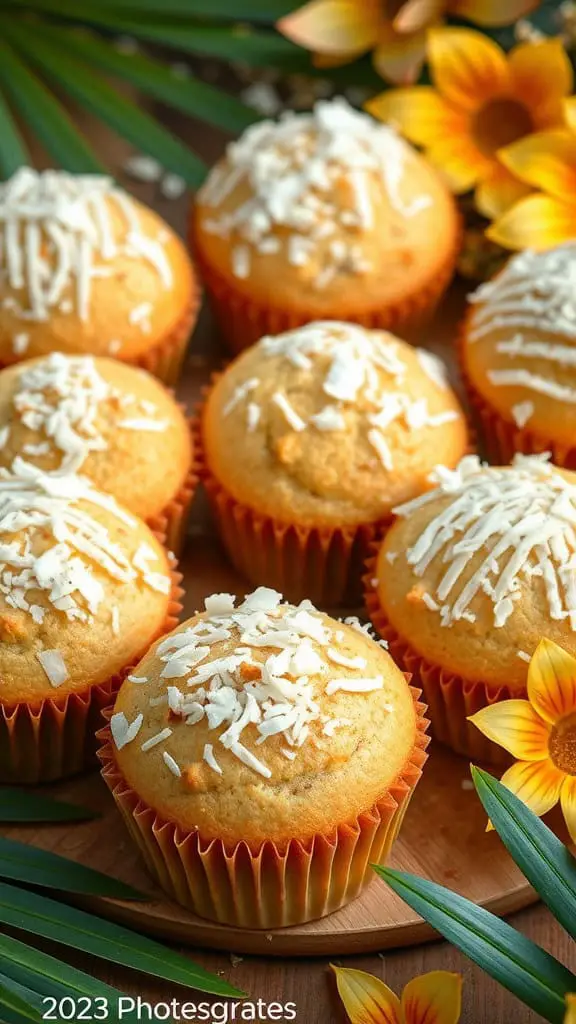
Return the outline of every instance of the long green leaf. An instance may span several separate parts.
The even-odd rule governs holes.
[[[477,792],[490,819],[516,864],[568,934],[576,939],[576,862],[567,848],[538,817],[531,812],[522,801],[491,775],[474,767],[472,773]]]
[[[35,135],[56,162],[74,172],[100,172],[102,167],[89,146],[75,127],[61,105],[4,40],[0,42],[0,83]]]
[[[102,1005],[107,1006],[109,1015],[106,1019],[106,1024],[113,1024],[117,1019],[116,1011],[120,1000],[123,996],[122,992],[36,948],[27,945],[11,936],[0,936],[0,958],[2,974],[29,993],[30,1001],[35,993],[42,997],[52,997],[59,1001],[64,996],[83,997],[95,1001],[100,999]],[[126,1004],[122,1016],[122,1021],[135,1022],[142,1018]]]
[[[10,176],[20,167],[29,163],[29,153],[17,128],[5,98],[0,91],[0,176],[6,178]]]
[[[256,120],[258,116],[238,100],[211,86],[192,78],[178,79],[161,63],[139,54],[123,54],[107,42],[73,31],[67,31],[66,44],[69,53],[90,65],[97,66],[107,73],[119,76],[135,85],[143,92],[191,116],[196,117],[232,133],[239,133]],[[47,25],[42,28],[43,36],[57,44],[63,37],[62,29]]]
[[[165,947],[116,924],[40,895],[0,882],[0,921],[7,926],[20,929],[91,954],[187,987],[225,996],[237,996],[241,994],[230,985]]]
[[[38,823],[84,821],[93,819],[99,816],[95,812],[81,806],[55,800],[19,789],[0,787],[0,823],[10,824],[21,823]]]
[[[0,975],[0,1006],[18,1015],[26,1021],[42,1022],[42,1016],[40,1010],[37,1005],[27,1000],[24,996],[24,988],[10,979]]]
[[[183,143],[137,106],[122,96],[104,80],[87,70],[84,63],[69,56],[64,41],[57,46],[43,37],[41,31],[30,24],[25,25],[16,19],[2,18],[1,26],[12,43],[82,106],[104,121],[115,131],[135,145],[139,150],[158,159],[165,168],[180,175],[191,185],[197,187],[202,181],[206,172],[205,166]]]
[[[43,887],[59,889],[67,892],[128,900],[146,900],[145,896],[130,886],[74,861],[26,844],[0,837],[0,878],[13,880]]]
[[[110,7],[116,11],[137,12],[139,16],[143,14],[150,14],[162,16],[180,16],[188,21],[197,16],[214,19],[218,18],[236,21],[258,21],[270,24],[302,5],[300,0],[245,0],[239,7],[239,0],[98,0],[103,8]],[[21,0],[28,8],[44,10],[44,4],[35,0]],[[58,0],[52,0],[51,7],[56,9],[59,5]],[[62,6],[64,12],[69,11],[69,5],[65,2]],[[80,18],[77,9],[76,18]]]
[[[564,997],[567,992],[576,991],[576,976],[551,956],[505,922],[470,901],[439,885],[412,875],[375,865],[376,871],[401,898],[441,934],[492,977],[552,1024],[562,1024],[565,1010]]]

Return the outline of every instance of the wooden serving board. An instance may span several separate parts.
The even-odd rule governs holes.
[[[97,773],[47,788],[47,794],[94,808],[102,816],[86,824],[17,827],[5,831],[9,837],[31,843],[117,877],[149,895],[149,902],[137,903],[83,898],[82,905],[137,929],[181,943],[243,953],[273,956],[355,954],[418,943],[433,938],[435,933],[376,877],[356,901],[333,915],[305,925],[268,932],[225,927],[194,916],[168,900],[151,881],[102,780]],[[485,833],[485,814],[471,785],[468,763],[440,746],[434,747],[393,851],[392,866],[432,879],[445,885],[498,914],[504,915],[535,902],[537,897],[510,858],[496,833]],[[208,517],[202,493],[195,500],[188,542],[181,563],[186,591],[184,618],[203,606],[205,595],[220,591],[242,594],[251,588],[228,564]],[[212,369],[224,359],[207,317],[195,337],[178,395],[191,409]],[[454,372],[453,343],[455,325],[463,305],[463,288],[451,291],[426,339],[428,346],[443,357]]]

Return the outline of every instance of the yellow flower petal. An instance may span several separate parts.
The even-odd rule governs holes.
[[[518,762],[505,772],[501,779],[502,784],[515,794],[538,816],[543,815],[556,805],[560,797],[562,786],[566,776],[554,766],[550,760],[536,762]]]
[[[396,32],[406,33],[418,31],[429,26],[443,14],[446,6],[445,0],[407,0],[401,6],[393,21],[393,26]]]
[[[494,163],[482,154],[467,135],[463,134],[443,137],[428,148],[427,156],[440,172],[453,192],[459,194],[467,192],[491,172]]]
[[[475,23],[482,26],[501,26],[510,24],[525,15],[538,6],[540,0],[451,0],[448,5],[448,12],[466,18]]]
[[[394,124],[404,136],[419,145],[429,145],[435,142],[440,135],[453,134],[464,134],[466,129],[466,118],[445,102],[435,89],[425,86],[416,86],[411,88],[390,89],[376,96],[366,104],[366,109],[380,120]]]
[[[470,717],[470,721],[487,737],[511,753],[513,757],[522,761],[541,761],[548,757],[549,728],[527,700],[507,700],[489,705]]]
[[[498,158],[519,179],[554,196],[571,201],[575,201],[576,193],[576,136],[567,131],[558,130],[530,135],[498,151]]]
[[[576,1024],[576,995],[568,994],[566,997],[567,1012],[564,1020],[564,1024]]]
[[[555,198],[538,193],[521,200],[489,228],[486,232],[487,237],[505,248],[516,250],[531,248],[537,250],[546,250],[576,238],[576,200],[571,205]]]
[[[566,778],[561,793],[561,805],[563,813],[572,842],[576,844],[576,776],[571,776]],[[576,1024],[576,1015],[574,1019]]]
[[[378,73],[386,80],[395,84],[405,85],[414,82],[419,76],[426,54],[427,35],[425,30],[407,34],[395,32],[391,25],[384,25],[379,34],[379,43],[373,54],[373,63]]]
[[[407,984],[402,994],[401,1003],[404,1016],[404,1024],[456,1024],[460,1020],[461,1006],[462,979],[460,975],[444,971],[434,971],[416,978]]]
[[[282,19],[276,25],[280,32],[302,47],[321,53],[343,53],[348,52],[355,54],[367,51],[376,44],[383,21],[383,9],[380,0],[312,0],[308,4]]]
[[[475,204],[478,211],[490,220],[500,217],[517,202],[531,192],[530,187],[521,182],[509,171],[503,166],[496,164],[487,176],[477,186],[475,196]]]
[[[562,125],[564,120],[563,98],[569,95],[573,87],[573,73],[571,64],[563,45],[559,39],[550,39],[540,42],[517,45],[508,55],[508,62],[514,93],[526,106],[534,120],[535,127],[540,129]]]
[[[428,50],[431,74],[434,83],[444,97],[450,102],[465,110],[474,111],[489,99],[508,94],[510,83],[507,62],[503,50],[494,42],[479,32],[462,28],[435,28],[428,33]]]
[[[528,672],[528,697],[535,710],[543,719],[551,724],[555,724],[559,719],[576,712],[576,658],[552,641],[547,639],[542,639],[531,659]]]
[[[569,127],[574,131],[576,131],[576,96],[572,96],[565,100],[564,99],[563,107],[565,119]]]
[[[393,991],[379,979],[363,971],[340,968],[331,965],[336,977],[338,991],[350,1020],[352,1024],[402,1024],[400,1005],[400,1001]]]

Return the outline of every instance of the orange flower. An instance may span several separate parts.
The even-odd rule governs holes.
[[[576,97],[572,97],[564,103],[566,121],[572,130],[559,130],[538,133],[505,148],[498,154],[501,160],[523,183],[541,190],[517,203],[489,228],[487,233],[490,238],[506,248],[513,249],[531,248],[540,250],[550,248],[576,238],[576,126]]]
[[[374,65],[383,78],[395,83],[410,83],[418,78],[426,54],[426,29],[439,22],[444,14],[449,13],[467,18],[481,26],[510,24],[539,5],[540,0],[312,0],[303,7],[279,21],[276,28],[303,48],[314,51],[317,65],[327,67],[348,63],[370,51],[374,51]]]
[[[566,995],[567,1012],[564,1020],[564,1024],[576,1024],[576,995]]]
[[[395,123],[407,138],[424,147],[430,160],[439,168],[453,191],[460,194],[476,188],[476,204],[480,212],[491,219],[498,217],[515,202],[530,191],[530,186],[518,180],[498,158],[501,148],[531,133],[564,124],[563,100],[572,91],[573,79],[571,64],[559,39],[550,39],[540,43],[520,44],[507,55],[496,43],[480,33],[463,28],[438,28],[428,32],[430,70],[434,87],[418,86],[387,91],[367,103],[368,110],[382,120]]]
[[[462,980],[460,975],[442,971],[435,971],[416,978],[407,983],[400,1000],[392,990],[376,977],[358,970],[333,967],[336,978],[339,994],[352,1024],[457,1024],[461,1014],[461,996]]]
[[[560,802],[571,838],[576,843],[576,658],[550,640],[542,639],[530,662],[528,674],[528,700],[515,699],[499,702],[482,709],[470,718],[483,734],[510,752],[518,761],[504,773],[501,781],[540,817]]]

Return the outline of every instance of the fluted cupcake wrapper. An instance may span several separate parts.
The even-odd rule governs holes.
[[[191,505],[195,495],[202,467],[202,463],[199,457],[199,449],[196,422],[193,417],[188,419],[192,443],[192,461],[187,474],[181,486],[176,494],[158,514],[148,519],[147,524],[162,541],[167,550],[179,556],[183,549],[186,536]],[[185,405],[180,405],[181,411],[186,412]]]
[[[433,315],[440,299],[451,281],[455,268],[456,249],[437,274],[416,293],[397,302],[388,302],[380,308],[351,314],[336,307],[320,315],[314,311],[292,310],[266,304],[247,297],[242,291],[234,289],[226,278],[215,270],[202,256],[200,249],[191,237],[191,244],[214,316],[229,349],[234,353],[238,353],[264,337],[296,329],[316,320],[348,320],[370,329],[387,330],[413,342],[421,330]]]
[[[164,819],[142,800],[124,779],[117,765],[109,727],[98,733],[103,745],[99,751],[103,777],[134,841],[140,850],[150,873],[170,897],[199,916],[236,927],[269,929],[299,924],[325,916],[356,898],[373,876],[370,864],[384,862],[398,833],[427,756],[425,706],[418,702],[419,692],[411,688],[417,715],[417,738],[406,765],[392,786],[372,808],[361,813],[354,821],[340,825],[329,834],[317,834],[306,840],[291,840],[282,846],[266,841],[253,848],[245,841],[230,846],[217,839],[206,839],[197,831],[186,831]]]
[[[458,352],[461,374],[468,399],[480,428],[485,454],[490,462],[501,465],[509,464],[516,453],[529,455],[550,452],[552,461],[557,466],[572,470],[576,469],[576,445],[561,443],[534,433],[526,427],[520,427],[512,420],[507,420],[487,402],[476,388],[467,370],[464,355],[465,340],[468,317],[465,317],[459,329],[458,340]]]
[[[137,657],[120,671],[99,684],[59,698],[57,693],[34,707],[25,702],[0,703],[0,783],[33,784],[55,781],[81,772],[94,762],[96,750],[95,733],[102,724],[102,712],[114,698],[123,681],[141,658]],[[181,610],[181,577],[174,559],[171,569],[172,586],[166,619],[162,627],[150,640],[150,644],[176,627]]]
[[[279,521],[238,501],[225,489],[211,472],[205,460],[202,435],[203,403],[194,422],[196,448],[200,467],[200,474],[213,514],[219,535],[233,565],[251,584],[268,586],[280,591],[287,600],[297,603],[306,598],[316,605],[334,607],[355,606],[361,597],[361,580],[364,563],[371,545],[385,527],[388,520],[348,527],[310,527]],[[204,401],[208,392],[208,387],[204,392]]]
[[[502,766],[510,764],[510,756],[500,747],[486,738],[467,718],[490,704],[509,699],[525,696],[523,692],[513,691],[507,687],[494,687],[481,680],[473,681],[464,678],[428,661],[415,650],[406,639],[400,636],[387,617],[378,596],[376,579],[377,565],[377,545],[373,551],[366,563],[366,573],[364,579],[364,600],[371,622],[381,638],[387,641],[390,654],[404,671],[411,674],[413,683],[422,688],[424,698],[427,703],[433,738],[474,762]]]

